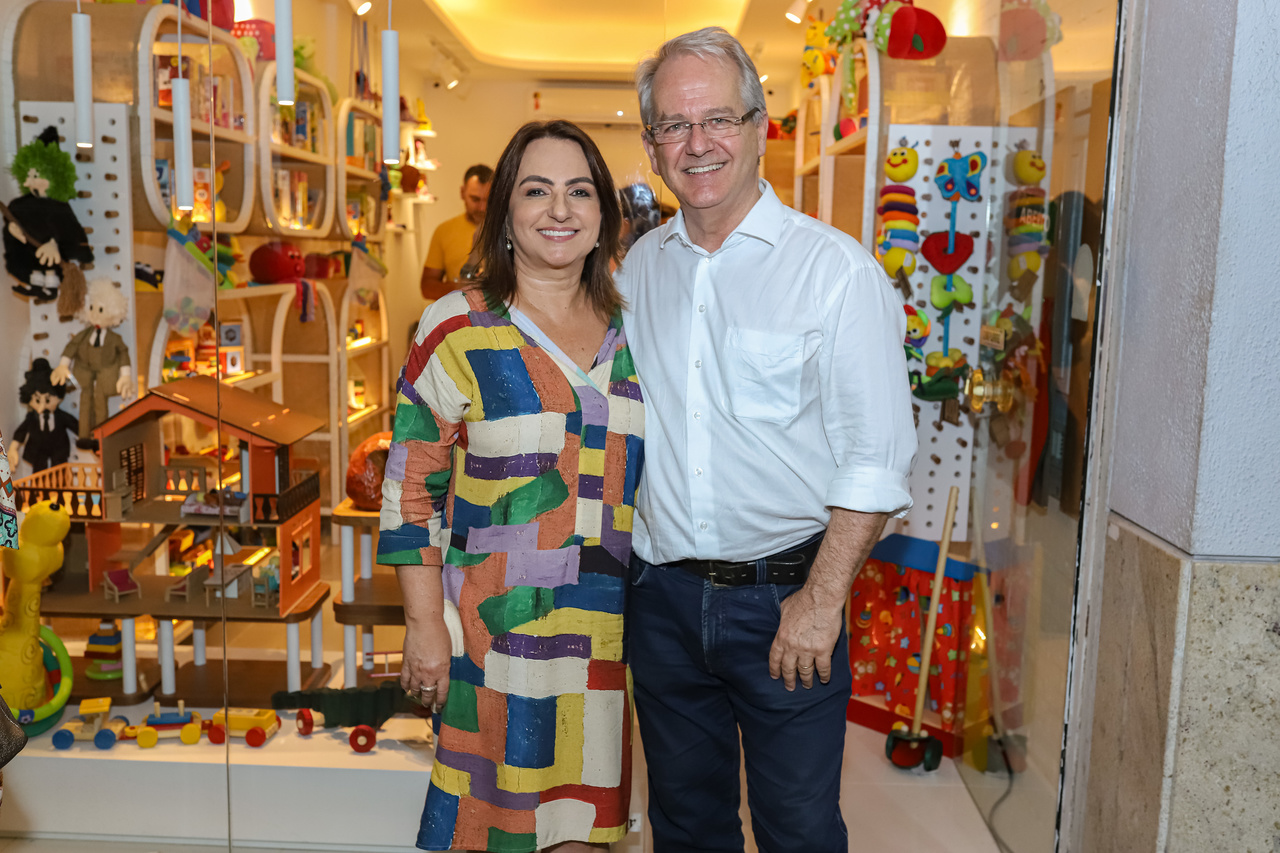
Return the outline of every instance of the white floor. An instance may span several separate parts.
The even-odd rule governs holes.
[[[997,849],[954,764],[946,760],[937,772],[902,771],[890,766],[883,754],[884,736],[850,724],[846,741],[842,800],[844,816],[849,829],[851,851],[893,851],[897,853],[997,853]],[[226,846],[191,846],[153,841],[125,842],[0,839],[0,853],[226,853]],[[756,853],[744,804],[743,816],[748,838],[747,852]],[[236,847],[236,853],[279,853],[259,848]],[[647,838],[643,850],[652,850]],[[293,849],[306,849],[304,844]]]

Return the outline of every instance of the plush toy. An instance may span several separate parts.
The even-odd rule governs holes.
[[[272,284],[298,281],[305,276],[305,258],[296,245],[281,241],[271,241],[259,247],[251,254],[249,264],[253,280],[261,284]]]
[[[999,59],[1004,62],[1033,60],[1042,55],[1044,51],[1062,40],[1060,16],[1052,11],[1045,0],[1005,0],[1001,6],[998,41],[999,45]]]
[[[879,50],[894,59],[928,59],[938,55],[946,45],[946,34],[944,26],[936,16],[907,2],[892,1],[884,4],[875,20],[873,40]]]
[[[132,400],[135,395],[129,351],[122,337],[112,329],[126,319],[128,308],[126,297],[110,280],[100,279],[89,282],[86,303],[77,316],[86,326],[73,337],[64,350],[59,365],[51,374],[54,385],[64,385],[72,375],[81,389],[78,448],[97,450],[97,443],[92,437],[92,430],[108,417],[107,399],[119,394],[124,402]]]
[[[829,74],[834,74],[838,61],[838,55],[831,48],[824,31],[823,21],[810,17],[807,27],[801,65],[801,85],[810,88],[814,86],[818,77]]]
[[[19,149],[10,168],[11,173],[25,191],[3,211],[7,224],[4,239],[6,269],[20,283],[12,288],[19,294],[32,297],[38,303],[51,301],[58,296],[59,287],[64,278],[83,284],[83,276],[78,264],[92,263],[94,257],[86,234],[68,203],[76,194],[76,172],[73,160],[60,148],[57,129],[51,125],[36,139]],[[78,306],[73,303],[66,306],[69,317]]]
[[[907,316],[907,328],[904,343],[906,354],[909,360],[924,360],[922,348],[928,340],[931,329],[931,324],[927,314],[911,305],[904,305],[904,309]]]
[[[41,358],[35,360],[25,375],[25,381],[19,390],[20,402],[29,407],[30,411],[15,431],[10,453],[16,459],[22,459],[30,464],[34,473],[65,463],[70,459],[71,443],[68,432],[79,434],[79,424],[74,416],[58,407],[70,389],[67,384],[54,384],[52,377],[53,370],[47,360]]]
[[[1010,282],[1017,285],[1027,275],[1032,283],[1041,269],[1043,257],[1047,255],[1049,250],[1046,238],[1047,217],[1046,213],[1045,190],[1039,186],[1046,176],[1047,166],[1040,152],[1031,149],[1024,140],[1016,145],[1014,156],[1009,160],[1011,176],[1019,186],[1009,194],[1005,221],[1008,261],[1007,272]]]

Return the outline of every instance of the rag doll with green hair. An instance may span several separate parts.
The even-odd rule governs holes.
[[[78,282],[77,302],[83,302],[83,275],[78,264],[92,263],[93,257],[86,233],[68,203],[76,194],[76,170],[70,156],[60,149],[57,129],[51,125],[36,139],[20,148],[9,170],[24,191],[3,210],[7,225],[3,235],[6,270],[19,282],[12,288],[19,294],[32,297],[38,303],[51,301],[59,296],[59,288],[64,279]],[[72,314],[79,305],[69,305],[66,314]]]

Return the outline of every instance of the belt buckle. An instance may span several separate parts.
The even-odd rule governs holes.
[[[710,560],[707,562],[708,570],[708,580],[712,583],[713,587],[726,588],[737,586],[738,584],[727,582],[722,582],[717,578],[721,578],[727,581],[731,579],[727,572],[717,573],[717,567],[740,567],[746,564],[727,561]]]

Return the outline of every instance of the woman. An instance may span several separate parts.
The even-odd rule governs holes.
[[[395,425],[384,486],[378,562],[396,565],[407,616],[401,685],[427,705],[441,706],[437,754],[417,845],[426,850],[584,851],[602,848],[625,835],[629,803],[631,734],[629,679],[622,653],[623,580],[630,557],[632,512],[641,456],[643,409],[609,266],[619,254],[620,210],[610,175],[596,146],[584,132],[568,122],[531,123],[518,130],[498,164],[479,242],[485,272],[478,286],[448,294],[425,311],[400,380]],[[443,613],[455,605],[461,618],[461,641],[455,657]]]

